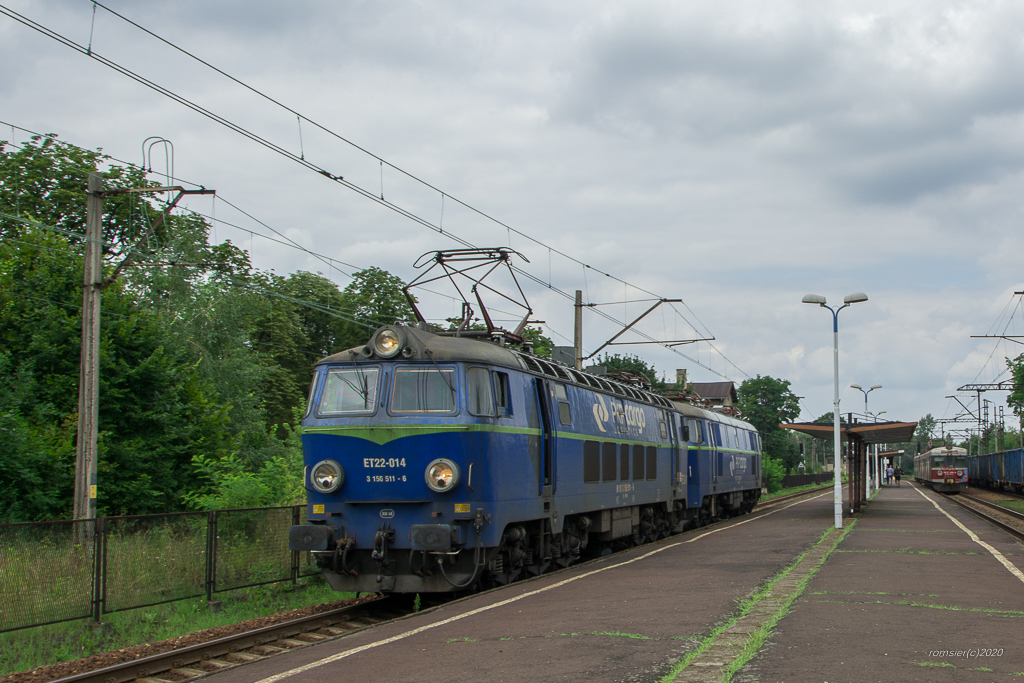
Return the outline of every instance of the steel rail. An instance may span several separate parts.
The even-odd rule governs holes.
[[[351,627],[342,632],[326,635],[312,633],[318,630],[338,624],[360,620],[365,621],[357,628],[367,628],[382,621],[370,615],[357,614],[384,597],[372,600],[210,641],[58,679],[52,683],[126,683],[137,679],[160,680],[152,677],[158,673],[173,672],[176,679],[197,677],[211,672],[209,668],[201,670],[190,669],[189,665],[207,662],[212,666],[223,669],[245,663],[244,661],[224,661],[220,659],[245,650],[262,646],[285,651],[335,638],[357,630]],[[257,657],[264,658],[277,653],[267,649],[268,654]],[[256,659],[257,655],[250,655],[241,659]],[[302,642],[295,637],[309,639]]]
[[[175,679],[192,678],[211,673],[212,669],[192,669],[191,665],[214,667],[224,669],[246,663],[238,659],[251,660],[272,656],[271,649],[281,652],[344,636],[360,628],[367,628],[383,620],[368,614],[363,615],[369,605],[387,599],[386,596],[353,605],[174,650],[56,679],[53,683],[126,683],[137,680],[162,681],[158,674],[172,672]],[[806,490],[758,502],[752,512],[782,502],[832,489],[830,485]],[[336,624],[346,624],[345,630],[327,635],[315,633],[320,629],[331,628]],[[256,655],[239,653],[262,646],[267,654]],[[224,661],[224,657],[232,658],[236,661]]]
[[[966,499],[994,509],[1013,518],[1024,522],[1024,514],[997,504],[972,496],[968,494],[960,493],[959,496]]]
[[[1008,524],[996,518],[986,514],[979,509],[964,502],[961,498],[997,509],[1000,513],[1007,514],[1015,519],[1019,519],[1024,523],[1024,516],[1016,512],[962,493],[955,495],[946,495],[945,499],[955,503],[962,508],[972,513],[986,521],[1009,533],[1020,540],[1024,540],[1024,530]]]
[[[772,498],[758,501],[753,510],[780,502],[811,494],[833,489],[833,484],[827,485]]]

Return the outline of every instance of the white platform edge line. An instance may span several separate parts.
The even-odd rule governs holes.
[[[410,630],[392,637],[338,653],[317,661],[277,674],[261,679],[255,683],[275,683],[281,680],[380,646],[386,645],[450,623],[542,593],[608,570],[628,565],[680,545],[694,542],[712,534],[758,520],[793,506],[827,495],[832,493],[806,498],[754,517],[747,518],[735,523],[708,531],[688,540],[682,540],[662,546],[632,559],[590,571],[508,599]]]
[[[989,544],[981,540],[977,535],[939,506],[936,501],[929,497],[918,487],[913,488],[938,510],[969,536],[973,541],[984,548],[994,557],[1012,574],[1022,582],[1024,582],[1024,573],[1014,565],[1003,555],[999,551]]]

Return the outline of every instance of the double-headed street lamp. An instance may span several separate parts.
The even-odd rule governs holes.
[[[865,390],[861,385],[855,383],[850,385],[850,387],[859,390],[864,394],[865,404],[865,419],[869,419],[872,415],[868,410],[868,394],[873,390],[882,388],[882,385],[878,384],[872,385],[869,389]],[[870,497],[871,491],[871,487],[874,481],[874,477],[870,476],[865,478],[865,495]],[[873,464],[877,457],[878,446],[875,443],[874,454],[875,457],[870,460]],[[878,419],[876,414],[873,421],[877,423]]]
[[[865,390],[861,385],[857,384],[851,384],[850,387],[859,390],[864,394],[865,404],[865,416],[869,415],[868,410],[868,395],[871,391],[882,388],[882,385],[878,384],[872,385],[869,389]]]
[[[834,327],[834,408],[833,412],[834,420],[834,504],[835,528],[842,528],[842,517],[843,513],[842,502],[841,463],[841,454],[839,380],[838,329],[838,312],[852,304],[867,301],[867,294],[858,292],[845,297],[843,306],[835,309],[827,305],[825,296],[810,294],[803,297],[802,303],[817,304],[833,313]]]

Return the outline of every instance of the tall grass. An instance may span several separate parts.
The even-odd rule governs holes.
[[[204,598],[183,600],[156,606],[123,611],[105,616],[103,629],[93,628],[90,621],[67,622],[0,634],[0,676],[141,644],[177,637],[201,630],[235,623],[293,609],[354,597],[355,593],[335,593],[320,576],[301,579],[297,587],[287,584],[268,585],[230,591],[216,596],[223,601],[223,611],[215,612],[210,610]]]
[[[261,583],[291,580],[293,555],[288,548],[287,531],[293,520],[293,507],[197,513],[104,519],[102,575],[99,591],[104,614],[169,601],[201,597],[207,594],[207,571],[212,540],[215,564],[212,589],[218,594],[223,591]],[[93,602],[96,543],[92,522],[64,522],[0,526],[0,631],[90,616]],[[308,555],[302,557],[299,575],[318,574]],[[210,520],[215,520],[215,538],[210,539]]]
[[[94,548],[90,523],[59,522],[61,523],[0,526],[0,631],[25,625],[86,616],[90,614]]]

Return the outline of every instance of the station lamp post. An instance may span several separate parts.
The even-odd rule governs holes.
[[[874,457],[873,462],[876,469],[875,474],[874,483],[875,489],[880,488],[882,474],[881,471],[879,456],[879,443],[874,443]],[[879,416],[886,413],[888,411],[883,410],[874,413],[866,412],[867,416],[873,418],[874,423],[879,422]],[[870,495],[870,490],[867,494]]]
[[[863,302],[869,300],[866,294],[858,292],[845,297],[843,306],[834,309],[828,305],[824,296],[813,294],[809,294],[803,297],[802,303],[816,304],[828,309],[833,314],[834,350],[834,408],[833,412],[834,422],[834,518],[835,528],[842,528],[842,517],[843,513],[842,500],[841,466],[841,453],[839,381],[838,328],[838,315],[841,310],[855,303]]]
[[[878,384],[872,385],[869,389],[865,390],[860,384],[851,384],[850,387],[859,390],[864,394],[865,404],[865,419],[869,419],[873,416],[868,410],[868,394],[873,390],[882,388],[882,385]],[[870,497],[872,484],[874,483],[873,477],[866,477],[865,486],[865,495]],[[874,443],[874,457],[870,459],[873,464],[877,461],[878,445]],[[874,422],[878,422],[877,413],[874,417]]]
[[[882,385],[878,384],[872,385],[869,389],[865,390],[861,385],[857,384],[851,384],[850,387],[859,390],[864,394],[865,404],[865,415],[869,415],[868,410],[868,395],[871,391],[882,388]]]

